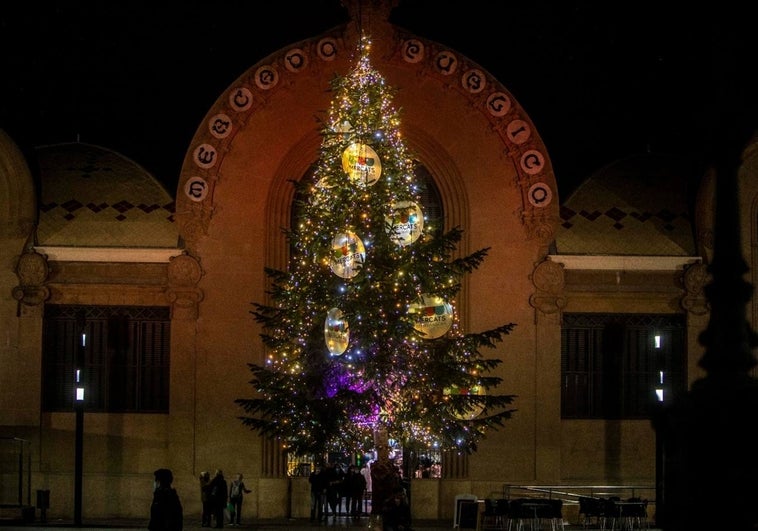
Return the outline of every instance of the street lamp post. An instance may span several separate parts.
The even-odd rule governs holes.
[[[662,438],[656,430],[655,443],[655,500],[656,510],[655,517],[656,525],[661,527],[663,522],[662,516],[665,511],[665,469],[664,465],[665,461],[665,450]],[[656,418],[663,413],[664,399],[669,397],[666,391],[666,360],[664,354],[661,334],[656,332],[654,336],[654,349],[656,353],[657,371],[657,378],[655,388],[655,399],[656,403],[653,414]]]
[[[75,435],[75,473],[74,496],[74,525],[78,526],[82,526],[82,489],[83,467],[83,429],[84,417],[85,389],[83,373],[83,368],[85,359],[86,341],[86,324],[83,313],[79,315],[78,323],[79,327],[79,342],[76,354],[74,390],[74,405],[76,418]]]

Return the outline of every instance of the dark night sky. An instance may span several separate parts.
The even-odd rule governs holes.
[[[391,20],[420,36],[453,47],[497,77],[527,111],[549,149],[562,197],[580,180],[620,157],[642,152],[677,153],[701,157],[726,137],[743,143],[756,124],[758,92],[754,79],[758,57],[755,14],[726,2],[695,7],[694,3],[565,0],[548,2],[401,0]],[[113,0],[108,2],[83,1],[27,2],[4,8],[0,15],[0,124],[24,150],[44,144],[79,140],[117,150],[148,169],[174,193],[184,154],[201,119],[223,91],[253,64],[288,44],[318,34],[345,21],[346,13],[337,0],[316,0],[283,2],[231,1],[175,3]],[[176,124],[170,136],[158,131],[156,116]]]

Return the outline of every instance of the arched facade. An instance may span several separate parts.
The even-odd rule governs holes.
[[[467,329],[484,329],[512,321],[519,325],[498,350],[505,359],[503,391],[520,395],[518,419],[499,434],[493,434],[465,468],[469,473],[434,492],[429,517],[435,517],[457,492],[472,490],[471,480],[481,476],[486,490],[497,490],[503,483],[497,476],[532,481],[539,463],[531,443],[535,409],[528,379],[517,378],[509,368],[515,364],[536,375],[531,343],[535,335],[534,310],[527,304],[516,306],[506,303],[534,290],[529,278],[535,263],[545,257],[558,220],[556,186],[547,151],[529,117],[509,92],[475,63],[442,45],[406,34],[372,13],[372,63],[398,92],[395,104],[402,109],[402,130],[409,148],[428,169],[440,191],[448,227],[460,226],[465,230],[460,252],[491,247],[486,263],[467,281],[461,302],[462,322]],[[200,361],[196,369],[199,390],[215,385],[229,367],[240,360],[263,362],[259,331],[249,314],[249,303],[265,299],[264,266],[284,267],[287,247],[281,228],[288,225],[294,190],[288,180],[301,178],[318,156],[318,116],[328,108],[330,80],[338,73],[346,73],[354,63],[358,31],[353,23],[317,37],[290,46],[256,64],[230,85],[207,114],[188,151],[177,192],[177,222],[189,253],[199,261],[204,273],[198,285],[203,294],[197,326],[186,332],[195,339],[188,343]],[[241,430],[232,410],[226,419],[217,417],[229,402],[251,393],[245,379],[238,379],[196,412],[210,417],[199,423],[215,428],[197,436],[203,441],[197,461],[211,459],[202,455],[219,444],[229,444],[228,432]],[[275,482],[283,467],[274,445],[254,446],[243,453],[246,468],[261,466],[260,474]],[[505,450],[522,456],[520,460],[500,460]],[[483,480],[495,467],[501,471],[490,480]],[[549,384],[554,395],[559,386],[557,379]],[[191,359],[192,355],[173,352],[179,359]],[[276,489],[284,496],[284,483]]]
[[[101,259],[61,258],[34,244],[32,176],[9,139],[1,154],[0,202],[8,218],[3,235],[2,314],[9,325],[2,351],[0,427],[33,443],[32,488],[51,489],[51,517],[73,513],[73,418],[70,413],[40,411],[40,384],[24,387],[20,381],[40,381],[44,305],[49,304],[160,306],[170,308],[170,411],[155,415],[87,413],[85,423],[85,505],[88,517],[143,517],[149,504],[152,471],[170,467],[189,514],[200,507],[197,477],[202,470],[224,469],[228,477],[241,471],[254,493],[245,499],[246,512],[253,518],[308,516],[308,486],[305,478],[287,478],[285,457],[274,441],[265,441],[242,426],[234,400],[252,394],[247,363],[261,363],[264,353],[250,303],[265,301],[267,285],[264,267],[284,267],[288,250],[281,228],[289,224],[294,189],[288,180],[301,178],[317,158],[320,140],[318,117],[328,108],[330,80],[352,68],[360,28],[373,38],[372,63],[398,92],[395,102],[402,111],[402,132],[411,151],[429,171],[440,192],[447,227],[460,226],[464,231],[460,253],[490,247],[485,263],[467,279],[458,305],[464,330],[480,331],[513,321],[517,328],[496,348],[502,392],[517,395],[515,416],[501,429],[490,432],[475,455],[447,460],[444,479],[412,483],[414,518],[452,518],[455,495],[468,492],[483,497],[503,490],[504,485],[653,484],[655,480],[655,435],[649,420],[563,419],[561,411],[562,317],[568,312],[675,314],[687,318],[687,376],[690,381],[699,376],[697,336],[707,323],[707,307],[702,294],[706,258],[709,194],[700,199],[703,213],[696,220],[699,250],[693,255],[632,257],[572,254],[561,249],[570,223],[560,213],[556,182],[547,149],[527,113],[505,87],[474,62],[442,44],[409,34],[387,22],[387,4],[369,2],[360,18],[318,36],[288,46],[253,65],[221,93],[200,124],[188,148],[175,195],[177,244],[156,258],[155,250],[129,248],[126,259],[114,252]],[[758,263],[756,149],[747,149],[741,175],[745,256],[754,272]],[[751,322],[758,320],[753,302]]]

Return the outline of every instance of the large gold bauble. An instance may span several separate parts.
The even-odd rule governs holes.
[[[387,217],[387,225],[390,232],[390,236],[399,246],[406,246],[416,241],[420,236],[423,230],[423,214],[420,207],[417,203],[410,201],[399,201],[391,205],[391,215]]]
[[[421,303],[414,303],[409,306],[409,311],[415,318],[414,328],[422,335],[424,339],[432,339],[441,337],[448,332],[451,327],[453,318],[453,312],[452,305],[439,296],[425,294],[421,296]]]
[[[346,232],[337,234],[332,241],[332,251],[330,259],[330,267],[333,273],[342,278],[350,279],[354,277],[361,271],[365,258],[365,247],[362,241],[355,233],[348,231]]]
[[[343,153],[342,158],[342,162],[343,168],[352,182],[364,187],[373,185],[379,180],[382,171],[382,167],[380,159],[378,155],[370,146],[360,143],[353,143],[348,146]]]
[[[329,352],[333,355],[340,355],[344,353],[348,346],[349,340],[349,326],[348,322],[344,320],[342,311],[337,308],[331,308],[328,312],[325,320],[324,331],[325,342]]]
[[[482,386],[477,385],[469,388],[464,388],[457,386],[452,386],[443,390],[443,395],[451,395],[466,396],[471,395],[486,396],[486,389]],[[467,409],[455,415],[456,418],[460,420],[472,420],[481,414],[484,409],[483,404],[476,404],[472,403]]]

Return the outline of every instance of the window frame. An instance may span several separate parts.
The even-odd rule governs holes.
[[[654,405],[661,400],[656,393],[661,391],[666,402],[686,391],[687,336],[686,317],[682,314],[620,314],[598,313],[568,313],[563,315],[561,330],[561,419],[649,419]],[[657,334],[661,339],[658,347],[653,340]]]
[[[43,412],[69,412],[75,410],[74,392],[76,371],[80,368],[81,380],[85,393],[81,404],[87,411],[111,413],[168,413],[170,388],[170,308],[158,306],[100,306],[47,304],[45,308],[43,323],[41,406]],[[82,346],[82,333],[86,334],[86,340]]]

